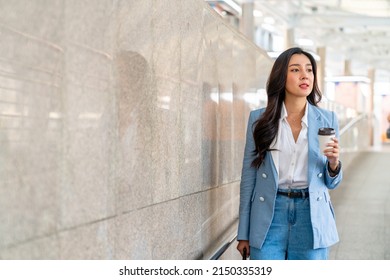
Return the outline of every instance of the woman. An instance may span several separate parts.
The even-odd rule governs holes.
[[[299,48],[289,48],[276,59],[267,82],[268,103],[266,108],[259,109],[251,112],[248,124],[240,190],[240,199],[238,241],[237,248],[243,256],[245,250],[251,259],[328,259],[328,247],[338,242],[338,235],[332,206],[328,190],[336,188],[342,179],[341,163],[339,159],[338,124],[337,117],[333,112],[322,109],[317,106],[322,97],[317,84],[316,62],[311,54]],[[335,128],[336,136],[324,151],[319,151],[318,130],[322,127]]]

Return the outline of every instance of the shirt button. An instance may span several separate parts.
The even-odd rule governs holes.
[[[259,200],[262,202],[265,200],[264,197],[259,197]]]
[[[262,177],[265,178],[267,178],[267,174],[263,173],[262,172]]]
[[[320,178],[322,178],[323,174],[321,173],[320,172],[317,176]]]
[[[322,199],[322,197],[317,197],[317,201],[321,201]]]

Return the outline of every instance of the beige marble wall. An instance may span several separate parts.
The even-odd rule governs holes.
[[[265,54],[227,24],[202,0],[183,1],[179,0],[31,0],[0,1],[0,259],[205,259],[234,226],[238,212],[238,191],[247,117],[251,109],[264,105],[265,95],[263,90],[271,62]]]

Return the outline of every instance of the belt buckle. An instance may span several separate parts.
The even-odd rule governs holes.
[[[291,198],[291,193],[292,193],[290,189],[288,192],[288,198]]]

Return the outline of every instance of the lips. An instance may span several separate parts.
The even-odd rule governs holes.
[[[305,89],[309,88],[309,85],[305,83],[299,85],[300,88]]]

